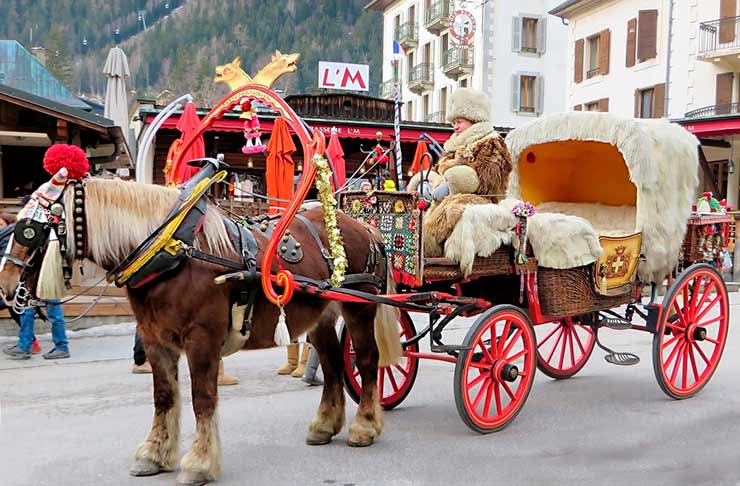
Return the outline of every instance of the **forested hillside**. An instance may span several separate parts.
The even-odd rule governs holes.
[[[132,76],[132,87],[139,95],[157,93],[166,88],[177,94],[191,91],[196,97],[199,105],[212,104],[226,92],[226,86],[213,84],[214,66],[231,61],[238,54],[246,73],[253,74],[269,60],[269,55],[276,49],[285,52],[299,52],[302,56],[297,73],[286,77],[277,85],[288,93],[316,90],[318,60],[341,61],[370,64],[371,88],[374,93],[380,80],[382,18],[380,13],[364,11],[366,0],[51,0],[1,0],[0,38],[19,40],[26,48],[41,44],[49,50],[47,65],[72,91],[98,96],[105,90],[105,79],[101,73],[107,52],[117,38],[128,57]]]

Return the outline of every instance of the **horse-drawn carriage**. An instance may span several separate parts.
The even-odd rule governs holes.
[[[642,303],[642,287],[663,281],[675,265],[697,183],[696,140],[681,129],[663,122],[620,120],[601,113],[545,117],[507,137],[515,165],[507,200],[468,207],[445,244],[445,257],[425,258],[423,250],[423,216],[418,193],[344,193],[337,212],[322,132],[310,129],[267,84],[250,84],[247,79],[223,99],[203,121],[198,131],[172,145],[173,164],[180,162],[190,145],[220,116],[245,101],[259,101],[281,115],[301,141],[305,171],[290,205],[279,217],[232,221],[207,198],[209,187],[227,178],[219,160],[202,160],[203,169],[180,190],[89,176],[85,160],[68,167],[55,158],[46,167],[54,176],[26,206],[0,264],[0,294],[10,300],[36,289],[48,294],[63,293],[73,262],[89,259],[106,269],[110,280],[126,288],[153,371],[155,412],[150,434],[135,452],[132,475],[150,475],[176,468],[179,433],[178,362],[181,353],[188,357],[197,425],[192,447],[181,461],[180,484],[202,484],[217,477],[220,466],[216,381],[219,357],[240,349],[276,346],[308,331],[321,359],[325,382],[320,406],[308,429],[307,444],[326,444],[343,429],[345,417],[343,384],[360,406],[349,430],[348,445],[369,446],[384,428],[380,406],[391,408],[402,402],[413,385],[422,357],[455,363],[454,395],[459,413],[466,425],[480,432],[495,432],[510,423],[525,404],[537,368],[555,378],[566,378],[581,370],[593,351],[600,327],[639,329],[653,334],[653,364],[660,387],[673,398],[687,398],[698,392],[713,375],[725,345],[729,316],[728,293],[718,272],[706,264],[684,269],[659,303],[654,292],[647,303]],[[478,316],[461,344],[444,344],[444,328],[457,316]],[[315,182],[323,209],[300,209]],[[615,364],[632,364],[636,356],[609,350],[608,359]],[[429,325],[417,333],[408,312],[428,314]],[[340,312],[345,321],[340,340],[334,328]],[[431,353],[420,352],[420,341],[430,336]],[[612,309],[627,304],[621,315]]]
[[[419,333],[405,311],[401,320],[405,351],[401,364],[378,371],[382,406],[388,409],[399,405],[412,389],[421,358],[455,362],[454,395],[459,415],[469,427],[480,432],[493,432],[507,425],[521,409],[532,385],[535,368],[555,379],[569,378],[583,368],[597,344],[607,351],[606,361],[621,365],[636,364],[640,358],[630,353],[610,351],[597,340],[599,328],[642,330],[653,334],[653,366],[660,389],[676,400],[693,396],[711,379],[722,353],[727,335],[729,303],[725,284],[716,269],[704,263],[690,266],[676,276],[661,303],[656,297],[656,288],[674,271],[695,196],[698,166],[696,139],[681,128],[664,121],[630,120],[603,113],[573,113],[548,116],[510,133],[506,139],[514,165],[507,198],[496,204],[469,206],[445,244],[445,257],[424,257],[423,208],[418,193],[349,193],[342,195],[341,208],[349,214],[380,229],[397,277],[417,307],[407,310],[429,314],[429,324]],[[480,314],[461,344],[444,344],[442,331],[456,316]],[[345,382],[350,395],[355,398],[360,384],[353,366],[353,349],[345,331],[341,334],[347,369]],[[420,352],[420,338],[429,335],[432,353]],[[537,213],[528,218],[522,215],[523,201],[531,203]],[[651,287],[650,298],[643,298],[644,287]]]

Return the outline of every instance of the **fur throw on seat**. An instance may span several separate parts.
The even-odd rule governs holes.
[[[538,213],[528,220],[528,238],[540,266],[558,269],[572,268],[589,264],[597,260],[603,252],[599,242],[599,236],[589,222],[579,217],[553,213]],[[467,277],[473,270],[475,256],[488,257],[503,245],[516,244],[518,240],[514,233],[516,219],[511,212],[518,199],[508,198],[497,204],[487,204],[468,206],[463,212],[459,222],[452,231],[444,246],[444,256],[460,263],[461,270]]]

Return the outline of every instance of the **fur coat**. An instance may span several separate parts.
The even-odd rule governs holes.
[[[423,233],[426,257],[442,256],[444,243],[451,233],[466,207],[471,204],[485,204],[504,199],[509,177],[513,167],[509,152],[503,139],[494,129],[490,122],[478,122],[459,134],[454,134],[444,145],[446,153],[440,160],[438,167],[443,182],[447,182],[451,193],[441,201],[432,205],[424,218]]]

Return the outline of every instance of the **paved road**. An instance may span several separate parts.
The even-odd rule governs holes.
[[[399,485],[499,484],[514,485],[740,485],[740,332],[735,328],[740,321],[740,295],[733,294],[733,320],[723,360],[713,380],[696,398],[679,402],[667,398],[656,385],[651,364],[651,336],[634,331],[604,331],[603,340],[617,349],[638,353],[643,362],[628,369],[607,364],[598,350],[577,378],[557,383],[539,374],[524,410],[510,427],[496,434],[482,436],[469,431],[457,416],[452,389],[454,365],[424,361],[414,389],[400,408],[386,414],[385,433],[372,448],[357,449],[346,447],[347,429],[330,445],[316,448],[304,445],[305,429],[320,399],[320,389],[304,386],[298,379],[274,376],[274,370],[282,361],[285,351],[277,349],[244,353],[226,359],[227,369],[242,380],[240,386],[222,389],[220,408],[221,435],[224,452],[223,470],[219,485]],[[133,449],[147,434],[152,414],[151,377],[130,374],[131,335],[72,339],[73,359],[49,364],[38,357],[23,363],[0,360],[0,484],[13,486],[62,485],[128,485],[153,486],[174,484],[175,473],[149,478],[130,478],[127,472]],[[185,377],[182,452],[193,437],[194,422],[189,404],[189,381]],[[469,324],[456,321],[454,333],[461,338]],[[348,418],[355,412],[351,401],[347,407]]]

